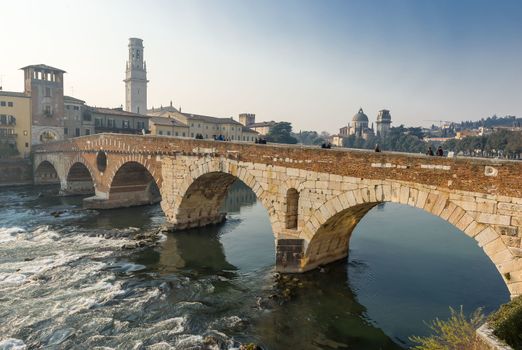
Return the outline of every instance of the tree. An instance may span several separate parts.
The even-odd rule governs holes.
[[[292,127],[291,123],[287,122],[280,122],[275,124],[271,127],[269,132],[267,136],[267,141],[277,143],[296,144],[297,140],[292,134]]]

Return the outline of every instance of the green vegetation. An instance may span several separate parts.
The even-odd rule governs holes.
[[[514,131],[502,130],[488,135],[480,136],[472,136],[464,138],[460,140],[455,139],[449,140],[443,144],[443,148],[457,153],[461,152],[465,155],[474,156],[507,158],[512,159],[520,159],[522,155],[522,133]]]
[[[461,306],[459,312],[450,307],[450,318],[447,320],[441,320],[437,318],[428,325],[433,332],[433,335],[426,337],[413,336],[409,340],[418,344],[412,349],[421,350],[475,350],[479,349],[476,334],[476,329],[484,322],[484,316],[481,309],[477,309],[468,319],[465,315]]]
[[[499,310],[492,314],[488,318],[488,323],[493,330],[495,335],[504,341],[515,349],[522,349],[522,296],[520,296],[501,306]]]
[[[522,118],[518,118],[514,116],[496,117],[498,116],[494,115],[485,119],[483,118],[477,121],[465,121],[460,123],[460,127],[463,129],[476,129],[480,127],[492,128],[493,127],[511,127],[515,126],[522,127]]]
[[[291,123],[287,122],[279,122],[272,126],[266,138],[270,142],[279,143],[292,144],[296,144],[297,140],[292,134],[292,127]]]
[[[302,131],[297,134],[292,135],[297,138],[298,142],[304,145],[320,145],[326,142],[329,138],[329,134],[325,132],[323,132],[319,134],[315,131]]]
[[[365,139],[351,135],[344,139],[343,146],[349,148],[374,149],[376,144],[379,144],[381,150],[383,150],[416,153],[425,153],[429,146],[422,140],[423,134],[421,128],[407,128],[402,125],[391,128],[388,134],[384,138],[375,136],[371,136]]]

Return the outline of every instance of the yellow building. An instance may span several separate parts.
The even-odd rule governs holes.
[[[23,93],[4,91],[0,91],[0,142],[11,150],[17,149],[19,157],[29,158],[31,147],[31,97]]]

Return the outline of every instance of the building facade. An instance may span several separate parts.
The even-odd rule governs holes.
[[[17,154],[22,157],[27,158],[31,150],[31,97],[19,92],[10,92],[0,90],[0,149],[5,150],[9,154]]]
[[[142,39],[134,38],[130,38],[128,46],[129,52],[128,60],[126,64],[126,69],[125,88],[126,94],[125,111],[140,114],[147,114],[147,84],[146,63],[144,60],[143,52],[144,48]]]
[[[185,124],[173,118],[163,117],[151,117],[149,121],[149,127],[151,135],[167,136],[184,137],[188,137],[189,133],[189,127]]]
[[[236,141],[254,142],[258,138],[259,134],[254,130],[238,122],[232,118],[222,118],[181,112],[177,109],[173,107],[172,103],[167,107],[162,107],[154,109],[148,111],[149,116],[151,116],[150,123],[151,134],[156,135],[161,135],[208,139],[216,139],[221,138],[225,140]]]
[[[144,134],[149,133],[149,121],[150,117],[145,115],[125,111],[121,108],[116,108],[112,109],[110,108],[88,107],[86,113],[89,114],[94,122],[94,133],[115,133],[138,134]]]
[[[64,139],[64,101],[63,78],[64,71],[60,69],[42,64],[26,66],[21,69],[24,71],[24,93],[31,98],[32,138],[32,144],[37,144]]]
[[[95,133],[94,126],[94,121],[90,112],[85,104],[85,101],[69,96],[64,96],[64,139],[88,135]]]

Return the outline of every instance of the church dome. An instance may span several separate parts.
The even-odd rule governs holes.
[[[357,114],[355,114],[352,120],[354,122],[368,122],[368,120],[369,120],[367,116],[363,111],[361,107],[359,111]]]

